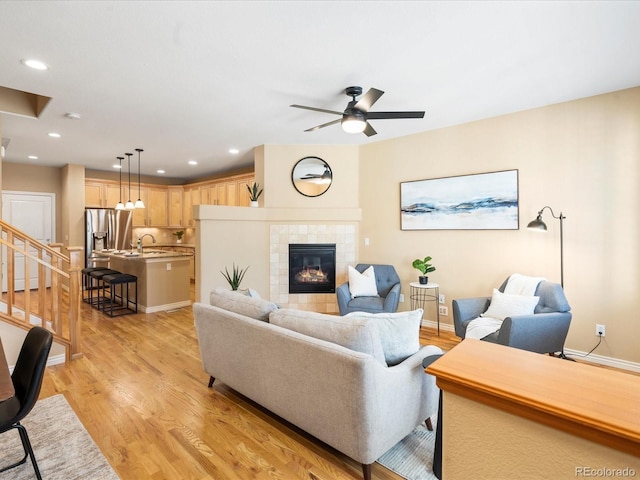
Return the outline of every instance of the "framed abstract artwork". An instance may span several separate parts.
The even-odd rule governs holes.
[[[503,171],[403,182],[400,185],[401,217],[401,230],[517,230],[519,226],[518,170]]]

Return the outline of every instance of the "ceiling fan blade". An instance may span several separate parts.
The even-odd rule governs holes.
[[[329,122],[304,130],[306,132],[314,131],[334,124],[339,123],[342,121],[342,118],[341,118],[333,121]]]
[[[343,113],[343,112],[334,111],[330,110],[313,107],[305,106],[294,104],[290,105],[290,107],[291,107],[303,109],[327,113],[341,115],[342,117]]]
[[[414,118],[424,118],[425,112],[423,111],[406,111],[402,112],[367,112],[367,120],[376,119],[391,119]]]
[[[369,137],[373,135],[377,134],[376,130],[373,128],[369,122],[367,122],[366,125],[365,130],[362,132]]]
[[[370,109],[373,105],[385,92],[374,88],[370,88],[365,95],[363,95],[353,107],[357,109],[366,112]]]

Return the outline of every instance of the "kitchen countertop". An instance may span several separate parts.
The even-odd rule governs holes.
[[[195,248],[195,244],[177,243],[147,243],[142,245],[144,249],[148,248],[163,247],[176,247]]]
[[[190,257],[194,254],[167,250],[156,250],[145,248],[142,254],[136,251],[126,250],[120,250],[106,251],[104,250],[96,252],[99,255],[115,258],[120,258],[133,260],[136,259],[140,260],[177,258],[178,257]]]

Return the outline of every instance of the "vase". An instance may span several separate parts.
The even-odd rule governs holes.
[[[419,276],[419,283],[423,285],[424,285],[428,284],[428,276]]]
[[[176,242],[177,244],[181,244],[182,243],[182,239],[177,239]]]
[[[251,201],[250,204],[251,207],[255,207],[254,208],[259,206],[259,205],[258,201]]]

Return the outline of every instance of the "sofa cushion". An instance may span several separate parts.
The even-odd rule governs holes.
[[[361,273],[353,267],[349,266],[348,269],[349,285],[349,289],[352,299],[360,296],[379,297],[376,284],[374,266],[369,267]]]
[[[507,294],[503,293],[496,289],[493,289],[492,299],[486,312],[481,314],[482,317],[488,317],[503,320],[508,317],[519,315],[530,315],[534,313],[534,310],[539,300],[539,296],[531,296]]]
[[[419,336],[423,310],[418,308],[417,310],[391,313],[378,313],[356,312],[349,313],[345,318],[357,319],[364,320],[368,319],[374,321],[378,329],[381,342],[386,362],[390,366],[399,364],[407,358],[417,352],[420,348]]]
[[[371,355],[383,365],[386,366],[384,353],[377,327],[373,322],[365,318],[349,318],[313,312],[289,309],[281,309],[270,312],[269,323],[309,336],[337,344],[355,351]]]
[[[251,297],[239,292],[227,290],[223,288],[214,288],[210,294],[210,304],[214,306],[258,320],[264,321],[268,321],[270,313],[278,308],[276,304],[260,298]]]

